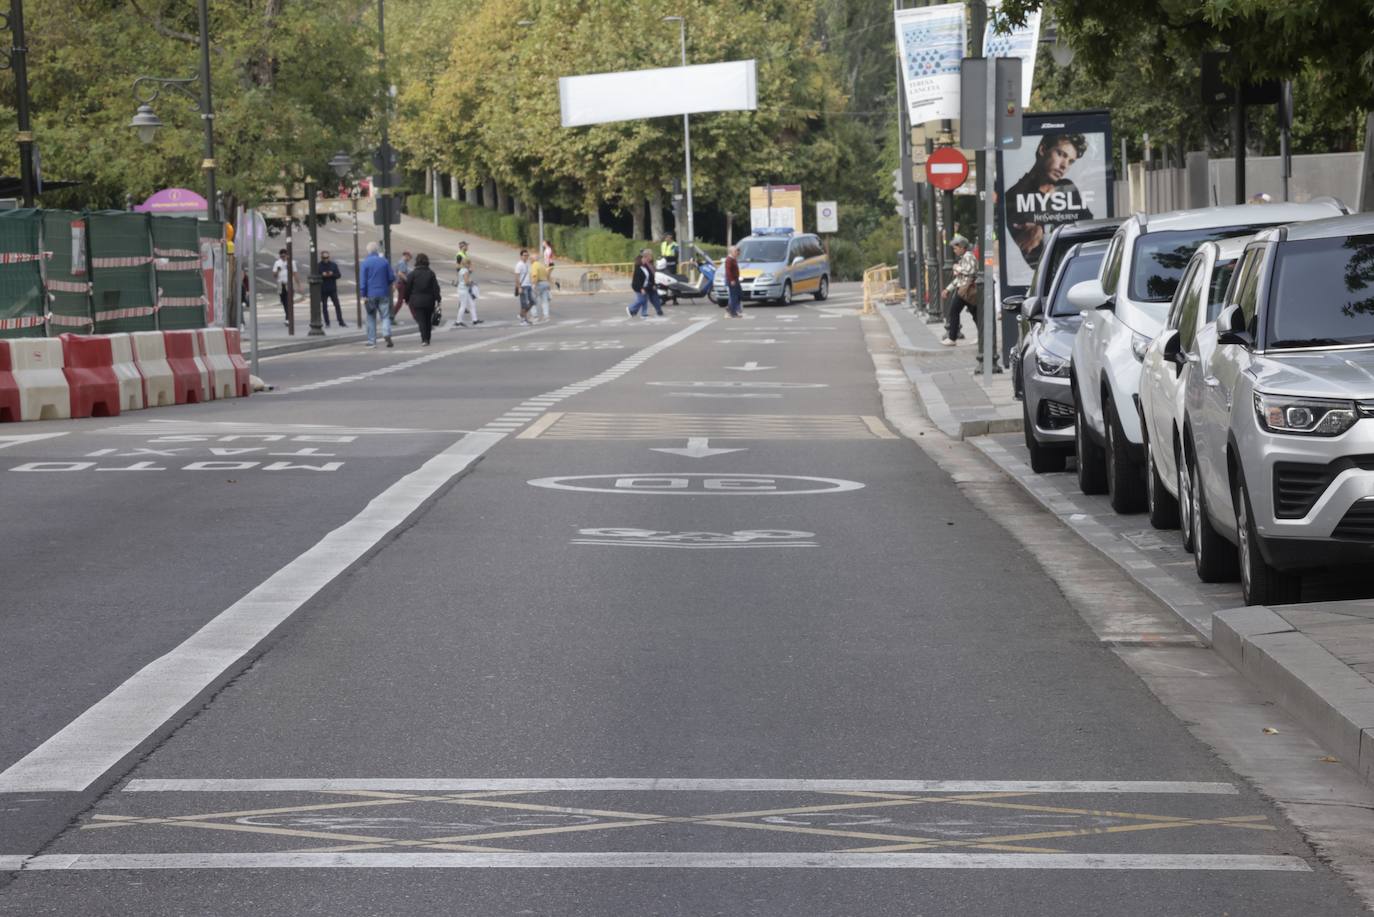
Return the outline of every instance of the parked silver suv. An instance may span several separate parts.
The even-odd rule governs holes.
[[[1113,509],[1122,513],[1145,509],[1144,446],[1136,402],[1141,363],[1148,345],[1162,329],[1175,289],[1193,253],[1202,242],[1247,235],[1269,226],[1336,216],[1346,212],[1338,202],[1327,199],[1299,204],[1238,205],[1152,215],[1136,214],[1118,229],[1105,256],[1099,278],[1081,283],[1069,292],[1070,301],[1087,312],[1073,346],[1071,380],[1078,415],[1075,422],[1078,478],[1083,493],[1108,492]]]
[[[1186,378],[1184,437],[1198,573],[1204,581],[1219,581],[1239,572],[1247,604],[1277,604],[1299,600],[1302,570],[1374,561],[1374,215],[1357,215],[1279,227],[1258,234],[1245,250],[1215,324],[1215,348]]]

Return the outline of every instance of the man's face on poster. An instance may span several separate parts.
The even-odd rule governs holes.
[[[1056,144],[1048,148],[1042,147],[1042,159],[1046,176],[1051,182],[1058,182],[1064,179],[1069,169],[1079,157],[1077,150],[1073,143],[1067,139],[1061,138]]]

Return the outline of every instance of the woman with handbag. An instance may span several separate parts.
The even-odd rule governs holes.
[[[961,313],[966,307],[977,325],[978,320],[977,285],[978,265],[966,238],[956,234],[950,244],[956,260],[953,270],[953,279],[945,289],[946,293],[945,311],[946,317],[946,335],[941,342],[944,346],[955,346],[960,337]]]
[[[414,267],[407,277],[407,302],[415,318],[419,328],[422,346],[429,346],[431,342],[431,335],[435,320],[435,315],[441,301],[441,289],[436,276],[430,268],[430,263],[426,254],[422,253],[416,256]]]

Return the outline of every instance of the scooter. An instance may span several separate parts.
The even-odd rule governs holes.
[[[659,259],[656,264],[655,283],[661,297],[676,305],[681,300],[691,300],[704,297],[714,302],[714,295],[712,290],[716,269],[713,261],[705,253],[699,253],[696,262],[700,275],[699,280],[694,285],[684,276],[668,272],[666,259]]]

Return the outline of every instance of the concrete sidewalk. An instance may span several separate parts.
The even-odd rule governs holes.
[[[879,304],[878,309],[902,354],[901,363],[931,421],[945,434],[957,440],[991,433],[1014,432],[1022,429],[1021,403],[1013,398],[1011,376],[1005,372],[994,374],[990,382],[974,371],[980,354],[978,332],[971,322],[967,323],[967,337],[954,347],[942,346],[939,341],[944,329],[938,324],[928,324],[923,314],[915,314],[901,305],[890,306]]]

